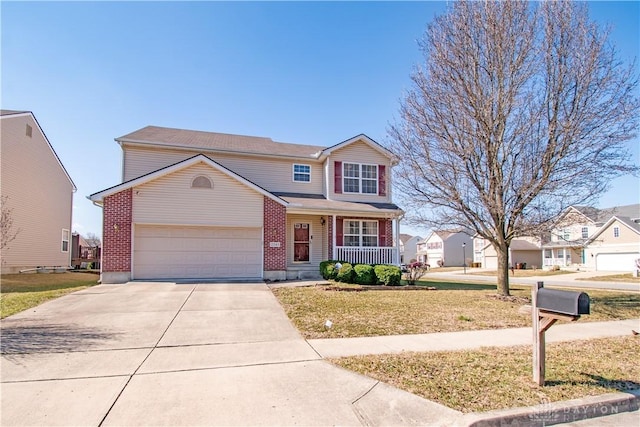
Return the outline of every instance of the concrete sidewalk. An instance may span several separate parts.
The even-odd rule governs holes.
[[[374,354],[397,353],[408,351],[418,352],[439,351],[448,351],[468,349],[477,349],[483,347],[502,347],[522,345],[532,345],[532,328],[513,328],[511,329],[486,330],[423,334],[348,338],[320,339],[311,339],[306,341],[323,357],[328,358]],[[640,319],[603,322],[583,322],[558,324],[549,329],[546,334],[546,343],[555,342],[581,340],[630,335],[632,330],[640,331]]]

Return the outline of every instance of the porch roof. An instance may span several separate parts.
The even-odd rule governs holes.
[[[323,195],[317,194],[281,193],[273,193],[278,197],[288,202],[287,209],[288,212],[300,212],[322,214],[348,214],[352,215],[356,214],[382,216],[386,217],[403,215],[403,211],[396,205],[392,203],[375,203],[353,202],[330,200],[326,199]]]

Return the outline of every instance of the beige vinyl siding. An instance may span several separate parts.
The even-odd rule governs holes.
[[[294,261],[294,223],[306,223],[310,224],[310,259],[309,264],[314,265],[318,265],[326,256],[323,252],[323,247],[326,246],[326,230],[327,224],[323,227],[319,216],[295,215],[287,215],[287,265],[290,266],[302,264]]]
[[[332,199],[342,201],[369,202],[390,202],[391,198],[391,169],[389,159],[379,152],[364,142],[355,142],[335,151],[329,158],[329,183]],[[386,165],[386,181],[387,185],[386,192],[386,196],[382,196],[367,194],[360,194],[348,193],[336,194],[334,191],[334,170],[336,161],[351,163]]]
[[[36,123],[29,114],[13,117],[4,116],[1,120],[1,151],[1,190],[3,196],[8,196],[7,204],[12,210],[13,230],[20,230],[17,236],[2,253],[2,264],[3,273],[23,268],[39,266],[69,266],[71,250],[62,253],[62,230],[67,229],[71,233],[71,226],[73,187]],[[26,137],[26,124],[32,127],[32,137]]]
[[[202,225],[240,227],[261,227],[263,223],[263,195],[221,172],[203,163],[191,166],[134,188],[133,193],[133,219],[134,223],[157,224]],[[207,176],[213,184],[213,189],[191,188],[191,181],[199,175]]]
[[[640,245],[640,236],[626,225],[616,220],[615,220],[604,230],[596,237],[600,245],[609,245],[630,244],[634,243]],[[619,231],[619,237],[614,237],[614,227],[618,227]]]
[[[269,191],[314,194],[322,194],[323,188],[323,164],[312,159],[281,159],[209,152],[203,151],[202,153],[228,169]],[[148,148],[125,145],[124,150],[124,182],[192,157],[199,153],[194,151],[170,149]],[[303,164],[311,166],[311,182],[293,182],[293,164]]]

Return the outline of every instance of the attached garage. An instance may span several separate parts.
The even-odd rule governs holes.
[[[640,258],[640,253],[600,253],[596,255],[596,271],[633,271],[636,259]]]
[[[200,279],[237,279],[241,278],[256,279],[262,277],[262,241],[260,228],[214,227],[192,226],[170,226],[136,225],[134,233],[133,264],[133,279],[177,279],[181,278]]]

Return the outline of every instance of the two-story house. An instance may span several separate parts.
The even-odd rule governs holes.
[[[422,236],[413,236],[405,233],[401,233],[399,237],[400,237],[400,263],[407,264],[418,260],[417,250],[418,244],[422,239]]]
[[[636,204],[603,209],[578,206],[569,207],[559,219],[551,231],[549,241],[543,245],[543,266],[576,266],[603,271],[619,271],[630,270],[634,260],[640,256],[640,240],[638,226],[638,218],[640,218],[640,205]]]
[[[433,232],[419,244],[419,248],[418,253],[419,257],[419,261],[429,264],[431,268],[445,266],[470,266],[473,258],[472,249],[471,245],[472,241],[468,233],[458,230],[441,230]]]
[[[541,239],[533,237],[521,237],[512,239],[509,249],[508,257],[510,266],[514,268],[539,268],[541,264]],[[497,252],[493,246],[488,240],[476,235],[473,240],[473,265],[479,267],[490,269],[498,269]]]
[[[3,219],[3,226],[1,268],[3,274],[42,268],[69,268],[71,261],[71,234],[73,194],[76,190],[75,185],[47,137],[32,112],[24,111],[0,110],[0,117],[0,173]],[[11,220],[11,227],[4,229],[8,223],[7,219]]]
[[[398,264],[399,219],[402,212],[391,200],[391,169],[396,162],[392,153],[368,137],[362,134],[328,147],[282,143],[265,138],[149,126],[116,139],[123,152],[122,183],[93,194],[89,198],[103,208],[102,283],[121,283],[136,279],[261,279],[276,280],[316,276],[321,260],[337,259],[354,263]]]

